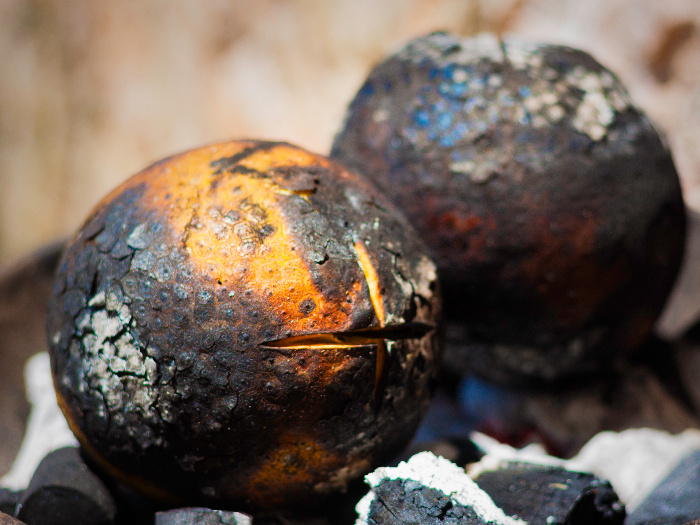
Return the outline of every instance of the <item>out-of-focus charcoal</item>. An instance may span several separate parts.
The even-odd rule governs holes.
[[[365,480],[373,488],[357,505],[358,525],[452,524],[481,525],[521,525],[523,523],[508,516],[494,504],[487,494],[476,485],[462,469],[445,459],[428,452],[423,452],[414,456],[407,462],[402,462],[396,467],[382,467],[367,475]]]
[[[624,507],[608,482],[588,473],[575,472],[559,467],[513,462],[503,462],[497,470],[481,472],[475,479],[477,483],[505,513],[519,518],[532,525],[584,524],[591,525],[622,525],[626,515]]]
[[[252,525],[253,521],[249,515],[236,512],[191,507],[193,508],[180,508],[162,512],[157,512],[155,520],[155,525]]]
[[[700,518],[700,450],[696,450],[683,458],[678,465],[634,510],[629,516],[626,525],[650,525],[654,524],[675,525],[680,525],[694,519]]]
[[[24,522],[20,521],[13,517],[3,512],[0,512],[0,525],[26,525]]]
[[[429,452],[433,454],[444,458],[458,465],[464,465],[478,461],[483,457],[484,453],[472,440],[464,436],[454,436],[439,440],[418,442],[409,447],[406,453],[399,459],[407,459],[416,454],[423,452]]]
[[[700,324],[693,329],[693,332],[678,344],[674,353],[675,363],[683,390],[696,414],[700,414],[700,385],[697,380],[698,375],[700,372]]]
[[[551,455],[571,457],[596,435],[604,431],[621,431],[631,428],[653,428],[677,434],[689,428],[700,428],[700,388],[696,379],[700,374],[700,343],[695,347],[689,344],[670,345],[652,337],[639,352],[636,361],[620,360],[600,375],[564,384],[535,387],[504,386],[472,375],[456,379],[449,389],[438,392],[416,436],[416,442],[434,442],[478,431],[517,448],[536,442],[543,444]]]
[[[535,440],[546,444],[550,453],[564,457],[573,455],[593,437],[602,431],[620,431],[630,428],[652,428],[678,434],[688,428],[699,428],[700,421],[678,397],[674,395],[650,366],[620,362],[617,368],[590,380],[551,388],[504,388],[472,378],[467,395],[481,400],[491,396],[501,402],[501,406],[491,403],[465,402],[466,394],[460,401],[462,417],[473,424],[475,429],[517,447],[522,447]],[[477,392],[475,385],[480,385],[482,392]]]
[[[47,348],[45,333],[45,314],[54,272],[63,243],[57,243],[46,246],[14,263],[0,266],[0,355],[2,359],[0,370],[0,476],[8,471],[12,466],[23,438],[29,407],[25,394],[23,371],[24,364],[30,356]]]
[[[72,525],[80,523],[82,525],[107,525],[114,522],[117,510],[113,497],[100,479],[90,470],[82,459],[78,447],[67,447],[55,451],[45,457],[37,469],[27,489],[20,499],[17,517],[31,525]]]
[[[9,514],[14,515],[17,504],[18,503],[22,493],[18,491],[15,491],[4,488],[0,488],[0,512]]]

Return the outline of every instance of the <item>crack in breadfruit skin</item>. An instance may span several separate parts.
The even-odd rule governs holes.
[[[685,231],[685,212],[679,181],[669,149],[647,116],[633,105],[619,79],[586,53],[563,46],[541,44],[485,34],[463,39],[443,32],[414,39],[374,68],[351,103],[345,121],[334,142],[330,156],[371,179],[406,214],[428,244],[440,271],[448,335],[445,365],[461,372],[475,372],[501,382],[542,383],[596,370],[620,353],[632,351],[647,337],[668,296],[682,260]]]
[[[53,377],[60,405],[79,440],[98,463],[114,475],[145,492],[185,503],[272,510],[297,506],[339,489],[406,445],[427,407],[434,385],[439,354],[436,334],[440,316],[439,295],[435,269],[417,235],[395,209],[365,181],[333,162],[286,143],[243,141],[213,145],[170,157],[135,175],[101,201],[62,254],[52,293],[48,322]],[[371,283],[359,261],[355,243],[361,243],[375,274]],[[386,337],[391,352],[380,355]]]

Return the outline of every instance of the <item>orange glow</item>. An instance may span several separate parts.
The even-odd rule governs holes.
[[[134,177],[127,183],[132,186],[147,182],[145,202],[163,213],[176,235],[181,235],[184,247],[191,257],[191,261],[201,273],[230,290],[238,290],[241,282],[267,301],[291,332],[295,334],[343,331],[349,323],[347,311],[361,298],[362,282],[347,283],[347,303],[343,310],[337,302],[328,300],[314,286],[308,264],[288,233],[288,226],[279,208],[279,198],[289,198],[290,193],[306,199],[309,192],[291,192],[282,188],[272,178],[249,173],[253,169],[265,174],[277,167],[301,166],[316,167],[328,165],[327,160],[283,143],[255,151],[223,168],[221,162],[238,155],[255,146],[254,141],[220,144],[188,152],[157,164]],[[310,298],[315,304],[314,310],[304,315],[299,314],[299,305]],[[378,293],[377,284],[370,291]],[[244,167],[239,174],[236,167]]]

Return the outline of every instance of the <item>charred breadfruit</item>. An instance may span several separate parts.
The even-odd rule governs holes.
[[[387,200],[360,178],[331,161],[288,144],[249,141],[224,143],[191,151],[160,161],[133,177],[105,198],[66,248],[57,271],[48,320],[53,375],[59,403],[73,431],[90,456],[109,473],[149,495],[181,504],[209,503],[221,508],[276,510],[292,507],[339,489],[399,451],[412,436],[429,402],[438,358],[435,327],[440,311],[435,267],[414,230]]]
[[[438,32],[415,40],[376,66],[352,102],[344,126],[334,141],[331,156],[373,180],[408,216],[432,249],[443,285],[447,335],[446,364],[461,370],[474,370],[494,380],[523,382],[549,380],[593,370],[611,357],[635,348],[647,337],[677,275],[684,247],[685,213],[678,177],[668,148],[645,115],[632,104],[617,78],[584,52],[560,46],[533,44],[486,35],[462,39]]]

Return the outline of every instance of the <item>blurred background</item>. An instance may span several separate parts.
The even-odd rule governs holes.
[[[87,0],[1,0],[0,5],[0,264],[74,231],[104,194],[129,176],[162,157],[203,144],[235,138],[284,139],[320,153],[327,153],[349,102],[372,65],[413,37],[442,28],[464,35],[485,31],[514,34],[545,42],[566,44],[588,51],[622,78],[634,99],[666,134],[673,150],[689,206],[700,209],[700,4],[699,0],[369,0],[255,0],[245,1],[149,0],[110,2]]]

